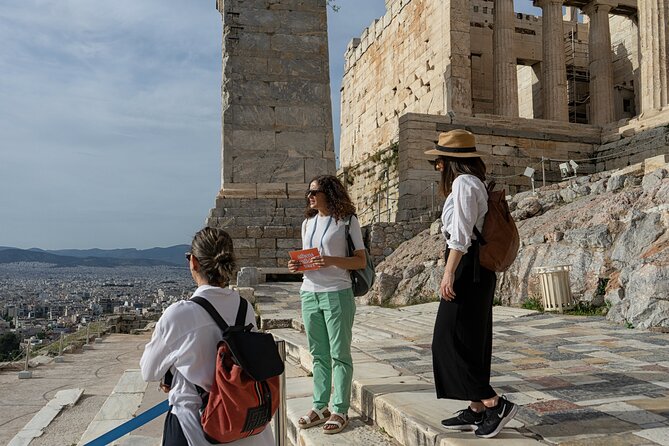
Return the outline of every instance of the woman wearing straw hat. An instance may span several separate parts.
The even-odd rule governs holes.
[[[497,435],[506,423],[514,417],[518,407],[502,396],[498,396],[490,385],[492,341],[492,305],[496,282],[496,274],[479,265],[479,245],[474,234],[474,226],[481,232],[488,207],[485,180],[486,168],[476,147],[474,135],[466,130],[457,129],[440,134],[436,147],[424,153],[438,156],[432,163],[435,169],[441,172],[440,190],[446,198],[442,213],[442,230],[447,240],[447,248],[445,254],[446,265],[440,287],[441,298],[434,330],[432,346],[434,377],[437,397],[470,401],[469,407],[458,412],[457,416],[441,421],[445,428],[458,430],[474,430],[477,437],[491,438]]]

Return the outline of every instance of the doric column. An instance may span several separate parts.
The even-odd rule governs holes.
[[[641,108],[643,113],[653,112],[669,105],[669,56],[668,52],[669,48],[667,25],[669,18],[669,0],[645,0],[638,3],[640,44],[641,100]]]
[[[535,5],[542,8],[542,30],[543,36],[542,79],[544,119],[560,121],[568,121],[568,101],[565,52],[563,27],[562,0],[535,0]]]
[[[444,75],[446,91],[444,97],[445,101],[443,109],[447,112],[454,112],[466,116],[471,116],[473,108],[472,100],[471,67],[470,4],[470,0],[451,0],[439,2],[444,9],[443,41],[445,46],[444,51],[447,55],[446,68]]]
[[[614,5],[609,4],[605,1],[595,0],[583,7],[583,12],[590,17],[589,42],[590,103],[590,120],[593,125],[604,125],[614,120],[614,99],[613,64],[609,18],[608,14]]]
[[[512,0],[494,0],[494,9],[493,50],[493,80],[494,84],[493,95],[494,113],[499,115],[517,117],[519,113],[518,106],[517,63],[514,46],[515,26],[514,5]]]

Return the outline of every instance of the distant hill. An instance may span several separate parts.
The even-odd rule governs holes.
[[[184,254],[191,249],[189,245],[176,245],[171,247],[161,248],[154,248],[139,250],[134,248],[116,249],[106,250],[97,248],[81,250],[74,249],[54,250],[44,250],[32,249],[30,250],[44,252],[57,255],[81,258],[93,257],[98,258],[131,259],[148,259],[157,260],[171,264],[182,266],[186,264]]]
[[[60,266],[81,266],[104,267],[127,266],[158,266],[162,265],[175,266],[185,266],[184,253],[189,249],[189,245],[178,245],[166,248],[153,248],[144,250],[130,249],[123,249],[105,250],[99,249],[77,250],[43,250],[36,248],[26,250],[8,247],[0,247],[0,263],[31,262],[37,262],[54,264]]]

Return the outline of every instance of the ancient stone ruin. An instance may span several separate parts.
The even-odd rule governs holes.
[[[346,52],[341,101],[340,176],[346,183],[366,226],[374,260],[380,261],[401,243],[431,224],[444,199],[436,193],[437,173],[432,170],[423,151],[433,146],[440,132],[462,127],[476,133],[479,149],[488,154],[489,177],[513,194],[531,189],[526,167],[534,168],[536,186],[555,184],[570,176],[587,175],[627,166],[669,151],[669,85],[666,28],[669,0],[533,0],[542,10],[541,18],[514,12],[512,0],[386,0],[386,13],[351,41]],[[223,18],[222,149],[221,189],[206,224],[227,228],[234,238],[240,264],[284,271],[288,250],[298,247],[307,181],[316,173],[335,173],[329,91],[326,4],[325,0],[218,0],[217,7]]]
[[[563,180],[560,165],[573,159],[582,175],[625,166],[667,151],[666,131],[644,144],[631,144],[631,137],[652,128],[660,128],[669,122],[669,91],[666,24],[669,7],[667,0],[534,0],[534,5],[543,9],[541,18],[513,12],[513,0],[386,0],[386,14],[374,22],[348,45],[342,91],[342,120],[339,169],[363,213],[362,222],[406,222],[430,215],[442,202],[433,192],[438,176],[427,163],[422,151],[434,145],[439,132],[462,127],[476,133],[480,149],[492,156],[486,158],[491,176],[513,193],[530,188],[530,180],[522,175],[527,166],[535,169],[537,182],[550,184]]]
[[[280,266],[285,268],[288,251],[301,246],[300,231],[308,182],[315,175],[335,172],[329,76],[326,6],[325,1],[269,0],[218,0],[217,7],[223,18],[222,143],[221,190],[205,224],[225,228],[233,238],[239,266],[262,266],[267,273]]]

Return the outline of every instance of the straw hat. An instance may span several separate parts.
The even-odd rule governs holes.
[[[474,134],[466,130],[460,129],[456,129],[444,133],[440,133],[438,141],[434,149],[423,152],[428,155],[462,158],[480,157],[484,155],[476,150],[476,143]]]

